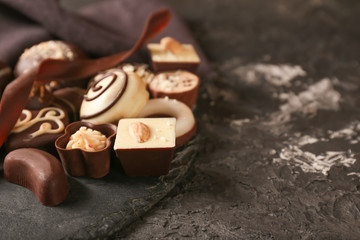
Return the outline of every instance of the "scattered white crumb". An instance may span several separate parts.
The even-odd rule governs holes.
[[[339,165],[349,167],[356,162],[355,154],[348,150],[347,152],[341,151],[334,152],[332,151],[327,151],[319,155],[314,154],[310,152],[304,151],[297,146],[290,145],[287,147],[282,149],[279,155],[279,158],[274,158],[272,162],[276,163],[299,167],[305,172],[321,173],[327,175],[332,166]]]
[[[244,119],[237,119],[233,120],[230,122],[230,126],[235,127],[240,127],[244,124],[250,122],[250,119],[246,119],[248,118]]]
[[[360,173],[352,172],[350,173],[348,173],[347,176],[351,176],[354,175],[360,178]]]
[[[283,104],[280,108],[281,112],[286,113],[300,112],[306,115],[308,114],[312,115],[316,114],[318,110],[331,110],[335,111],[339,110],[339,104],[341,97],[340,93],[333,89],[333,85],[330,79],[326,78],[312,85],[306,90],[296,95],[293,93],[289,93],[287,96],[283,95],[282,98],[287,100],[287,103]]]
[[[281,65],[267,64],[255,64],[251,65],[236,67],[232,72],[240,77],[250,84],[259,84],[264,80],[269,83],[275,86],[288,86],[292,83],[290,82],[297,77],[306,76],[306,72],[302,68],[301,66],[297,65],[279,64]]]
[[[304,136],[302,136],[298,141],[298,145],[301,146],[302,146],[315,143],[319,142],[319,138],[318,140],[317,138],[306,135]]]
[[[327,132],[328,136],[320,139],[306,135],[302,136],[298,134],[294,134],[295,138],[291,139],[291,143],[280,151],[279,157],[272,159],[274,163],[300,167],[305,172],[310,172],[321,173],[326,175],[332,166],[342,166],[349,167],[356,162],[356,155],[349,149],[345,151],[326,151],[317,155],[317,154],[302,150],[301,147],[307,145],[319,142],[328,142],[334,139],[341,139],[351,144],[356,144],[360,142],[360,121],[353,121],[342,129],[335,131],[330,130]],[[354,173],[356,172],[347,175],[356,175],[360,177],[360,173]]]

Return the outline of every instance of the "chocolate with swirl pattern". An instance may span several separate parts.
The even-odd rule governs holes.
[[[116,123],[120,118],[129,117],[135,117],[146,103],[147,103],[149,96],[148,92],[146,90],[146,85],[138,76],[138,75],[132,72],[126,72],[119,68],[112,68],[100,73],[94,77],[84,97],[80,110],[80,118],[85,121],[91,122],[95,124],[112,123]]]
[[[30,110],[24,109],[19,119],[5,143],[5,148],[7,152],[17,149],[22,148],[35,148],[50,152],[51,153],[56,153],[56,149],[54,144],[57,138],[63,134],[65,127],[69,124],[69,120],[66,112],[60,108],[52,107],[48,107],[40,110]]]
[[[124,92],[126,88],[128,80],[128,76],[123,70],[119,69],[111,69],[95,76],[90,85],[84,97],[83,104],[87,104],[89,103],[95,105],[92,109],[93,111],[92,113],[82,114],[81,117],[83,119],[89,119],[97,116],[107,111],[120,99]],[[103,105],[104,103],[108,103],[108,105]],[[101,85],[105,83],[105,85]]]

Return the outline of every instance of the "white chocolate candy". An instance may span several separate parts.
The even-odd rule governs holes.
[[[137,74],[130,72],[125,73],[124,71],[118,68],[110,69],[95,76],[92,84],[87,91],[80,109],[80,117],[83,121],[87,121],[94,124],[113,123],[117,122],[120,118],[127,118],[136,117],[141,110],[146,104],[149,98],[149,94],[146,89],[146,84],[139,78]]]
[[[66,147],[66,149],[81,149],[83,150],[92,152],[99,151],[105,148],[106,144],[106,136],[104,135],[100,132],[99,131],[84,127],[81,127],[80,129],[70,136],[70,139]]]
[[[115,150],[124,149],[131,149],[164,148],[170,148],[175,147],[175,134],[176,118],[133,118],[131,119],[121,119],[118,124],[117,134],[116,136],[114,148]],[[139,122],[147,126],[149,130],[149,135],[146,141],[138,141],[138,138],[133,136],[132,129],[134,123],[139,123]]]
[[[143,80],[145,84],[149,83],[154,76],[154,75],[149,69],[148,65],[146,64],[135,64],[125,63],[119,66],[126,72],[131,72],[136,73],[139,77],[139,78]]]
[[[195,132],[196,127],[196,123],[195,118],[191,110],[187,105],[183,103],[173,99],[163,98],[162,99],[158,98],[159,99],[153,99],[149,100],[148,104],[143,108],[138,117],[142,118],[151,116],[155,115],[163,115],[176,118],[176,138],[181,139],[182,137],[186,136],[186,140],[189,140]],[[177,146],[182,145],[184,142],[179,143],[177,142]],[[185,135],[190,134],[189,137]]]
[[[157,43],[149,43],[147,46],[149,51],[151,52],[152,60],[152,61],[161,62],[200,62],[200,59],[194,48],[191,44],[182,44],[182,49],[181,51],[177,51],[175,55],[171,50],[164,49],[162,45]]]

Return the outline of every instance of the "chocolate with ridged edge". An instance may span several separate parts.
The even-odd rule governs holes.
[[[116,132],[117,127],[112,124],[106,124],[96,125],[88,122],[84,122],[78,121],[79,122],[74,122],[68,125],[65,130],[65,134],[58,138],[55,143],[57,150],[64,167],[68,173],[72,176],[86,176],[94,178],[99,178],[103,177],[109,173],[110,167],[110,160],[112,147]],[[91,152],[80,149],[67,149],[66,147],[72,134],[79,130],[83,126],[91,129],[99,131],[107,137],[106,141],[106,145],[104,149],[95,152]]]
[[[59,204],[65,200],[69,192],[69,185],[63,168],[59,160],[52,155],[42,150],[30,148],[21,148],[23,149],[18,149],[11,152],[5,157],[4,164],[4,177],[10,182],[20,185],[29,189],[32,191],[40,203],[46,206],[54,206]]]

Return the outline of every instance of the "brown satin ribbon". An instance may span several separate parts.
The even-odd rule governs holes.
[[[151,14],[147,21],[144,29],[139,39],[134,46],[130,50],[106,57],[95,59],[80,59],[72,61],[49,59],[44,60],[39,66],[20,76],[9,84],[8,84],[3,93],[0,104],[0,147],[4,143],[7,137],[16,123],[20,115],[28,100],[32,84],[36,81],[44,83],[52,81],[76,80],[91,76],[102,70],[110,68],[119,64],[128,58],[144,44],[165,29],[170,20],[171,15],[169,9],[161,9]]]

